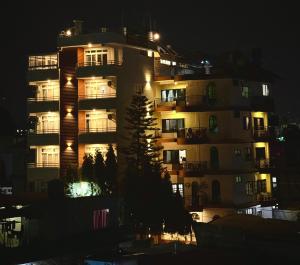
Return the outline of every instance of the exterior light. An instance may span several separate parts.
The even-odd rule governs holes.
[[[95,76],[92,76],[92,80],[95,80]]]
[[[177,85],[177,82],[175,80],[174,85]]]
[[[67,116],[70,117],[72,116],[72,108],[68,108],[66,109],[67,113]]]
[[[160,39],[160,35],[158,33],[154,33],[153,37],[154,41],[158,41]]]
[[[72,79],[73,78],[69,76],[68,78],[67,76],[67,85],[72,85],[71,81]]]
[[[72,33],[70,29],[69,28],[66,32],[66,36],[68,36],[68,37],[72,35]]]
[[[88,47],[91,48],[92,47],[92,43],[88,43]]]
[[[72,142],[68,142],[66,144],[67,146],[67,150],[72,150]]]

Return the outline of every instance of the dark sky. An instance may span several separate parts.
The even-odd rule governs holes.
[[[229,0],[183,1],[140,1],[136,2],[128,1],[59,1],[30,1],[11,1],[1,6],[1,24],[2,28],[1,47],[3,61],[1,67],[2,80],[0,90],[2,96],[6,96],[9,107],[18,126],[23,126],[26,120],[25,99],[27,95],[25,73],[26,75],[26,58],[29,53],[52,51],[56,50],[56,37],[58,32],[71,25],[73,19],[83,19],[88,27],[98,28],[103,25],[110,26],[120,26],[123,14],[125,24],[133,26],[145,23],[146,17],[151,16],[155,21],[163,39],[179,50],[202,51],[208,53],[213,53],[237,49],[250,49],[254,47],[262,48],[265,68],[271,70],[283,78],[276,83],[273,90],[278,113],[291,112],[300,117],[299,99],[300,95],[298,82],[300,53],[299,48],[300,18],[298,9],[295,1],[244,0],[236,1]]]

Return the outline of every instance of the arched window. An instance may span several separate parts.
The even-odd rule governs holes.
[[[218,131],[217,117],[213,115],[212,114],[209,118],[209,132],[213,133],[217,133]]]
[[[214,104],[216,100],[216,84],[213,82],[209,82],[206,89],[207,97],[209,105],[210,104]]]
[[[215,202],[220,202],[221,200],[221,194],[220,185],[219,181],[215,180],[212,183],[212,201]]]
[[[214,146],[213,145],[210,149],[210,160],[211,168],[214,169],[218,169],[219,167],[219,160],[218,151],[216,147]]]

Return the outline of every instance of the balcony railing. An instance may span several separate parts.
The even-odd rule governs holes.
[[[57,69],[58,67],[58,65],[56,64],[40,64],[36,65],[30,65],[28,66],[28,70],[42,70],[53,69]]]
[[[28,103],[29,102],[38,102],[53,101],[59,101],[59,96],[54,96],[52,97],[43,97],[27,98]]]
[[[117,60],[107,60],[107,61],[91,62],[85,62],[79,63],[78,62],[77,67],[84,67],[97,66],[112,65],[121,66],[122,64],[122,62]]]
[[[29,168],[59,168],[59,164],[58,162],[54,163],[54,162],[49,163],[51,162],[46,162],[44,163],[28,163],[27,166]]]
[[[255,129],[253,131],[253,137],[256,138],[264,138],[269,137],[269,134],[268,127],[259,127],[261,128]]]
[[[57,134],[59,133],[59,129],[38,129],[34,130],[29,130],[29,134],[32,135],[47,134]]]
[[[173,163],[172,166],[172,170],[183,170],[186,172],[201,172],[208,169],[208,161],[185,161],[187,162],[179,163]]]
[[[112,93],[102,94],[98,93],[100,94],[87,94],[79,95],[79,100],[84,99],[97,99],[110,98],[114,98],[116,97],[116,93]]]
[[[259,160],[255,161],[255,164],[256,168],[261,169],[265,169],[273,167],[273,165],[270,159],[261,159],[263,160]]]
[[[208,169],[208,161],[188,161],[182,164],[183,171],[184,169],[187,172],[200,172],[204,171]]]
[[[213,106],[216,102],[216,98],[209,98],[205,95],[191,95],[189,96],[174,97],[166,98],[157,98],[154,100],[155,104],[155,108],[170,106],[174,106],[187,108],[192,107],[204,107]]]
[[[194,127],[190,128],[182,128],[177,131],[177,137],[180,138],[184,138],[188,141],[189,140],[194,141],[201,140],[205,140],[207,137],[207,128],[203,127]]]
[[[101,133],[112,132],[116,132],[116,127],[106,127],[102,128],[89,128],[81,129],[79,130],[79,134],[92,133]]]

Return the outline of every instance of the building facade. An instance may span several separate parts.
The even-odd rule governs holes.
[[[197,67],[187,64],[170,47],[159,44],[159,35],[152,32],[145,36],[129,35],[124,27],[121,33],[113,33],[102,27],[98,33],[83,34],[81,21],[75,21],[74,27],[62,32],[58,38],[58,52],[29,56],[28,84],[34,88],[34,97],[28,99],[28,115],[36,121],[28,138],[29,147],[34,154],[35,159],[28,167],[28,188],[33,191],[41,192],[46,190],[48,181],[65,176],[69,167],[81,168],[84,154],[94,154],[98,149],[105,155],[108,144],[112,144],[117,154],[119,167],[125,166],[126,162],[118,150],[124,144],[126,108],[131,101],[132,96],[137,90],[142,91],[155,104],[155,115],[160,129],[159,142],[163,147],[161,155],[164,165],[170,173],[174,191],[178,189],[184,198],[186,207],[191,211],[198,211],[205,207],[245,207],[269,200],[272,196],[272,180],[269,170],[268,117],[271,80],[260,75],[250,73],[246,75],[214,72],[207,60]]]

